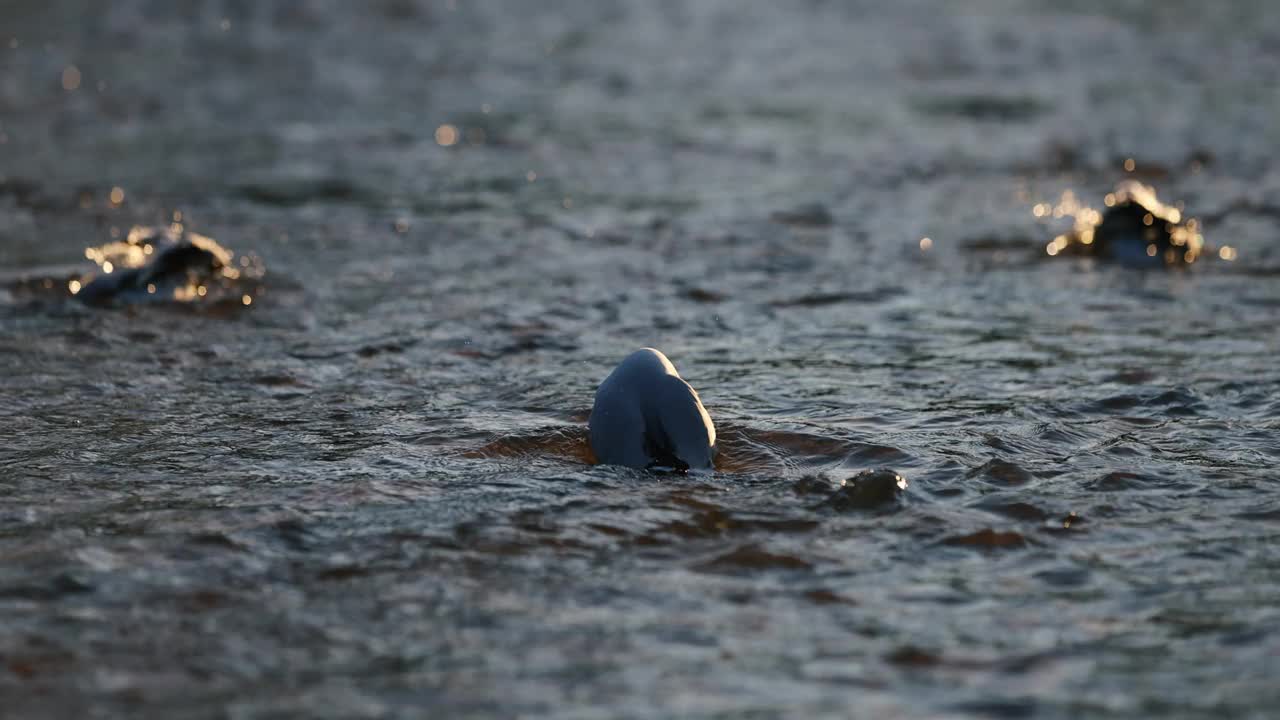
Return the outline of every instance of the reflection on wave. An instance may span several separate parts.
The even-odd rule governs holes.
[[[588,442],[587,428],[583,427],[556,427],[525,434],[509,435],[495,439],[478,448],[464,452],[462,456],[475,459],[492,459],[534,457],[547,457],[585,464],[595,464],[596,460]]]
[[[243,254],[237,263],[235,255],[212,239],[187,230],[179,222],[165,227],[133,227],[124,240],[86,249],[85,256],[97,264],[99,272],[89,273],[68,282],[69,292],[90,304],[130,303],[150,301],[197,302],[237,301],[246,306],[252,303],[254,293],[247,291],[266,274],[261,259]]]
[[[1038,203],[1031,208],[1034,216],[1046,220],[1071,218],[1073,227],[1067,232],[1056,236],[1045,248],[1049,256],[1066,255],[1102,257],[1122,264],[1142,267],[1183,266],[1193,264],[1207,253],[1215,252],[1222,260],[1235,260],[1237,251],[1231,247],[1211,248],[1206,246],[1200,222],[1196,217],[1185,217],[1180,206],[1168,205],[1159,200],[1153,187],[1134,180],[1125,180],[1104,197],[1105,212],[1081,203],[1072,190],[1065,191],[1057,203]]]
[[[47,277],[21,280],[11,288],[19,296],[40,297],[72,297],[91,306],[129,305],[143,303],[203,304],[213,306],[250,306],[263,291],[265,266],[260,257],[250,254],[237,255],[211,238],[185,229],[180,222],[165,226],[135,226],[121,239],[84,249],[85,257],[95,263],[96,269],[61,278]]]

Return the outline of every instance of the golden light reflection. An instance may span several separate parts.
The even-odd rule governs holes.
[[[920,239],[919,244],[921,251],[927,252],[932,249],[933,245],[933,240],[928,237],[924,237]]]
[[[1114,227],[1109,230],[1104,227],[1104,219],[1115,213],[1131,212],[1130,207],[1137,207],[1133,220],[1146,229],[1146,256],[1160,257],[1169,264],[1193,263],[1204,253],[1204,241],[1197,218],[1187,218],[1180,207],[1160,202],[1153,187],[1134,180],[1124,180],[1102,198],[1108,214],[1083,204],[1071,190],[1064,191],[1057,203],[1036,203],[1032,208],[1033,215],[1040,218],[1071,218],[1072,226],[1068,233],[1056,236],[1046,247],[1046,254],[1054,256],[1072,251],[1076,254],[1091,254],[1107,251],[1107,246],[1097,247],[1103,234],[1107,234],[1107,242],[1112,238]]]
[[[248,294],[244,294],[241,299],[243,305],[247,306],[251,305],[252,301],[252,297]]]
[[[1126,172],[1134,172],[1136,168],[1136,161],[1132,158],[1127,158],[1124,162],[1123,166]]]
[[[103,245],[84,249],[85,257],[97,264],[101,276],[114,275],[120,279],[108,287],[107,294],[132,292],[172,298],[183,303],[203,299],[215,302],[240,300],[251,287],[241,284],[264,278],[266,268],[255,254],[237,256],[211,238],[186,230],[180,222],[157,227],[134,226],[122,240],[113,240]],[[68,285],[73,295],[78,293],[94,279],[93,273],[80,276]],[[104,297],[95,286],[95,298]],[[119,237],[118,228],[113,237]],[[256,294],[261,288],[252,288]]]
[[[123,189],[117,186],[112,188],[109,195],[110,203],[114,206],[120,206],[123,202],[125,198],[125,193]]]
[[[1219,258],[1226,261],[1234,261],[1237,257],[1237,253],[1236,249],[1230,246],[1223,246],[1219,249],[1218,254]]]
[[[454,146],[457,142],[459,137],[459,133],[456,126],[449,124],[443,124],[436,128],[434,135],[436,141],[440,146],[447,147]]]

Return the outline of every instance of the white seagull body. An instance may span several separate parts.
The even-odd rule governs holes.
[[[650,468],[702,471],[711,471],[716,450],[716,434],[714,426],[696,391],[684,381],[664,354],[652,348],[644,348],[633,353],[623,360],[599,386],[588,424],[591,447],[599,463],[643,469]]]

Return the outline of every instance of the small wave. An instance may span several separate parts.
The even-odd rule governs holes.
[[[96,265],[92,270],[22,278],[11,284],[9,290],[14,299],[37,301],[73,298],[90,306],[111,306],[153,303],[208,306],[247,307],[264,291],[265,264],[254,254],[238,255],[211,238],[188,230],[179,222],[166,226],[135,226],[121,239],[85,249],[84,256]]]

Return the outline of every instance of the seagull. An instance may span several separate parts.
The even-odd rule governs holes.
[[[716,430],[696,391],[682,378],[668,358],[660,350],[644,348],[634,352],[621,362],[598,387],[588,424],[591,447],[599,463],[642,469],[711,472],[716,451]]]

